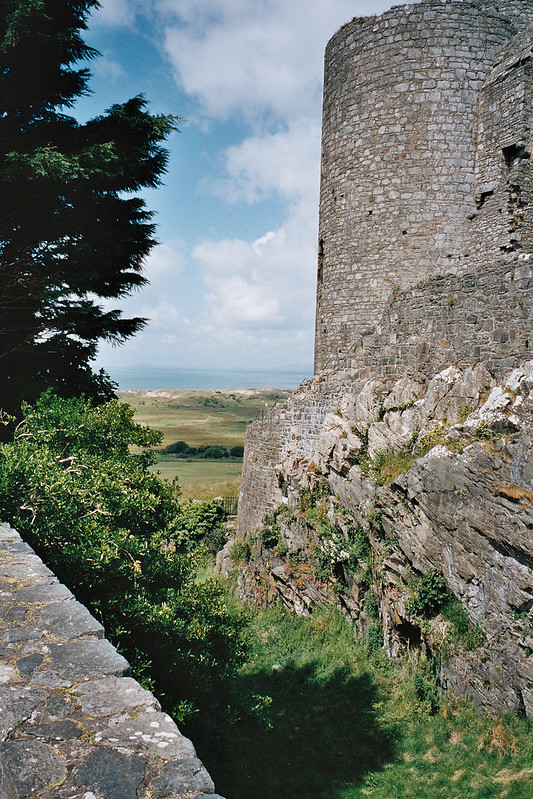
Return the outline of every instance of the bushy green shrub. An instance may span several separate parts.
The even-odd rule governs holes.
[[[248,562],[251,556],[251,547],[249,542],[244,539],[237,539],[234,543],[231,549],[231,560],[238,565]]]
[[[440,708],[440,698],[438,692],[434,663],[430,660],[420,660],[418,663],[413,675],[413,683],[416,693],[417,698],[426,712],[433,714]]]
[[[190,448],[186,441],[181,440],[166,446],[162,451],[163,453],[174,454],[185,454]]]
[[[208,501],[188,501],[181,504],[175,521],[174,540],[179,542],[183,550],[191,551],[200,544],[204,544],[207,550],[213,553],[218,552],[224,545],[226,538],[226,528],[225,523],[227,516],[221,501],[216,499]]]
[[[219,694],[220,685],[232,674],[244,658],[243,620],[226,601],[223,588],[216,579],[196,583],[197,564],[203,550],[194,546],[222,516],[217,505],[179,507],[179,484],[164,482],[147,469],[153,460],[150,453],[129,454],[130,446],[145,447],[159,443],[159,433],[134,423],[132,408],[113,402],[96,407],[81,399],[64,400],[45,394],[34,407],[24,406],[24,417],[11,443],[0,445],[0,518],[13,524],[63,582],[102,620],[108,633],[134,667],[149,676],[149,684],[165,699],[167,708],[178,713],[184,708],[209,707]]]
[[[365,611],[369,618],[375,621],[379,621],[379,606],[377,597],[375,593],[372,589],[368,589],[365,593],[363,600],[363,606]]]
[[[450,599],[452,595],[441,573],[435,569],[431,569],[423,575],[412,591],[408,604],[408,609],[410,613],[422,616],[430,617],[436,614]]]
[[[205,449],[201,455],[202,458],[207,459],[212,459],[219,460],[217,459],[227,458],[229,455],[228,451],[225,447],[219,446],[210,446]]]

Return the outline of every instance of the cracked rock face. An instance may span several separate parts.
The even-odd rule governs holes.
[[[307,440],[305,455],[293,445],[276,469],[286,489],[284,520],[280,528],[287,555],[275,548],[269,552],[256,540],[253,560],[241,571],[239,589],[242,597],[256,599],[276,593],[299,613],[310,613],[314,604],[335,601],[363,632],[371,623],[362,600],[369,587],[377,597],[384,646],[391,655],[400,655],[406,645],[433,648],[436,639],[446,635],[446,621],[432,620],[432,641],[426,640],[408,611],[413,582],[432,572],[440,574],[479,635],[475,649],[459,643],[445,650],[442,672],[443,688],[454,694],[467,694],[481,711],[514,711],[533,715],[533,360],[508,374],[499,385],[482,365],[462,370],[452,366],[431,378],[425,386],[405,378],[388,385],[384,380],[371,380],[353,394],[345,393],[334,412],[326,414],[314,445]],[[332,555],[329,585],[316,578],[316,554],[321,538],[300,501],[314,489],[328,520],[326,535]],[[371,583],[346,556],[356,529],[364,532],[375,565]]]

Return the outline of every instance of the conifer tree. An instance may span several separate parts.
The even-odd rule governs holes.
[[[113,385],[106,373],[95,373],[90,365],[101,339],[120,343],[140,329],[146,321],[140,318],[124,319],[119,310],[102,310],[101,299],[119,299],[145,283],[141,265],[155,242],[152,214],[135,193],[146,187],[156,187],[166,167],[167,153],[161,144],[177,124],[176,116],[150,114],[142,95],[115,105],[98,117],[82,124],[68,113],[78,98],[88,93],[89,70],[79,65],[99,54],[81,39],[91,11],[99,6],[97,0],[0,0],[0,407],[16,411],[22,399],[31,401],[49,385],[62,395],[85,394],[102,400],[111,396]]]

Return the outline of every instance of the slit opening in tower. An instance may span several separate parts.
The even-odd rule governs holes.
[[[323,279],[323,272],[324,250],[324,240],[320,238],[319,242],[318,253],[318,262],[317,279],[319,284],[321,284]]]

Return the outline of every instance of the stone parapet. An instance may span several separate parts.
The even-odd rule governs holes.
[[[104,637],[104,629],[58,580],[10,525],[0,524],[0,799],[184,799],[219,799],[210,776],[196,755],[193,744],[181,734],[172,719],[164,713],[155,697],[128,676],[129,664]]]

